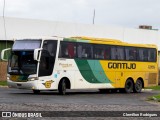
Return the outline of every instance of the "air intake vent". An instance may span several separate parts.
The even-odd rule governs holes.
[[[148,84],[156,84],[157,77],[157,73],[149,73],[148,80]]]

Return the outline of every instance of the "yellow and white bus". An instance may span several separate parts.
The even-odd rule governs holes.
[[[38,93],[44,90],[58,90],[60,94],[66,94],[66,89],[97,89],[101,90],[110,89],[119,89],[124,91],[128,93],[135,92],[141,92],[142,88],[150,86],[154,86],[158,84],[158,59],[157,55],[158,53],[156,45],[146,44],[131,44],[117,40],[107,39],[101,38],[79,37],[64,38],[58,37],[50,37],[52,38],[29,39],[25,39],[15,40],[13,47],[11,49],[11,56],[8,63],[8,73],[7,78],[8,86],[12,88],[27,89],[31,89],[34,93]],[[4,49],[1,54],[1,58],[4,59],[4,52],[10,49]]]

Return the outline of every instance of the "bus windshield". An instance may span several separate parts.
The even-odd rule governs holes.
[[[37,68],[37,66],[38,62],[34,60],[33,55],[34,57],[33,53],[34,55],[34,49],[39,48],[40,48],[41,44],[41,39],[24,39],[22,40],[17,40],[15,41],[12,49],[11,56],[9,60],[8,71],[9,74],[23,75],[26,74],[24,75],[36,74]]]
[[[24,74],[22,75],[26,74],[24,75],[36,74],[37,68],[37,64],[38,62],[33,59],[33,53],[35,52],[31,51],[13,51],[11,55],[10,61],[9,62],[8,73],[11,74],[16,74],[20,75]]]

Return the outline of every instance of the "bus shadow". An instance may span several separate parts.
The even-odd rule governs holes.
[[[21,93],[19,92],[9,93],[13,95],[13,94],[22,95],[45,95],[43,96],[47,95],[51,95],[64,96],[68,96],[71,95],[69,96],[78,95],[93,95],[98,94],[98,95],[113,94],[128,94],[123,92],[117,91],[106,91],[108,92],[104,91],[103,92],[101,91],[102,92],[98,91],[91,91],[85,90],[87,91],[82,91],[78,90],[80,91],[72,90],[74,91],[71,90],[69,91],[67,91],[65,95],[61,95],[57,92],[59,91],[41,91],[40,93],[36,94],[30,91],[22,92]],[[129,93],[132,94],[139,94],[137,93]]]

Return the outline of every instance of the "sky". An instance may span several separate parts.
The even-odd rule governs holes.
[[[5,0],[5,16],[10,17],[26,18],[33,19],[49,20],[54,21],[71,22],[76,23],[93,24],[93,18],[94,8],[95,10],[95,20],[94,24],[101,25],[112,25],[125,27],[132,28],[138,28],[139,25],[149,25],[153,26],[154,29],[160,29],[160,0]],[[3,16],[3,10],[4,0],[0,0],[0,16]]]

